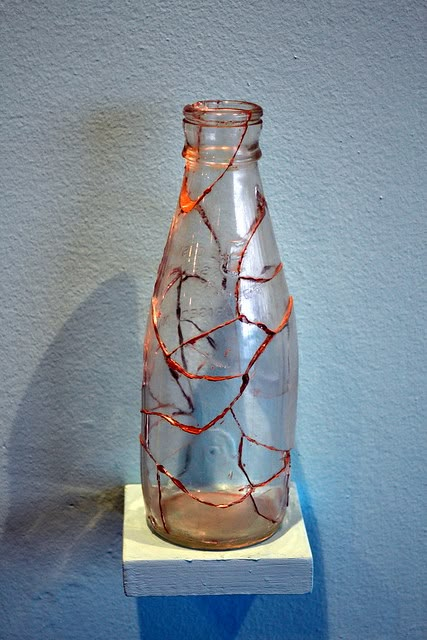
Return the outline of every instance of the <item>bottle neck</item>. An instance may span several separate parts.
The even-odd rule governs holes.
[[[261,124],[255,125],[240,126],[231,128],[209,127],[184,123],[185,143],[182,155],[190,165],[207,165],[218,168],[255,162],[262,156],[259,145],[259,137],[261,129]]]
[[[184,122],[185,144],[182,154],[189,165],[208,165],[219,169],[240,164],[257,161],[260,157],[259,138],[262,125],[262,110],[259,106],[252,103],[236,101],[203,101],[188,105],[184,109]]]

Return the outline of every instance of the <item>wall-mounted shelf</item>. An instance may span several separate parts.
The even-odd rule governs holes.
[[[291,483],[290,492],[290,503],[282,526],[272,538],[256,545],[243,549],[223,551],[205,551],[188,549],[171,544],[154,535],[147,526],[141,488],[139,484],[126,485],[123,538],[123,571],[125,592],[129,596],[217,595],[224,594],[302,594],[312,590],[313,561],[295,484]]]

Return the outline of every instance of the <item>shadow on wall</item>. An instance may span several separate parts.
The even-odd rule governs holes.
[[[140,372],[140,345],[137,336],[137,308],[135,284],[127,275],[119,275],[103,283],[78,307],[51,344],[34,374],[19,408],[8,445],[9,509],[2,541],[2,595],[4,610],[0,615],[7,638],[55,640],[98,638],[111,637],[122,638],[123,628],[127,627],[132,638],[138,635],[134,604],[123,596],[121,573],[122,491],[127,460],[133,458],[128,449],[137,450],[134,431],[138,414],[135,376]],[[132,621],[136,635],[131,634]]]
[[[323,560],[318,528],[305,484],[305,479],[296,454],[293,458],[294,477],[298,483],[300,500],[314,558],[314,587],[312,593],[303,595],[227,596],[158,597],[138,598],[138,606],[141,640],[163,640],[173,634],[174,640],[186,640],[190,637],[214,640],[328,640],[327,601]]]

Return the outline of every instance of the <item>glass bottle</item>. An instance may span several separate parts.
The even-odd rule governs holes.
[[[223,549],[244,547],[266,539],[278,529],[287,508],[291,450],[294,440],[296,413],[298,362],[295,318],[260,179],[258,163],[261,153],[258,143],[262,122],[262,108],[250,102],[219,101],[200,101],[184,108],[185,169],[180,196],[156,279],[144,345],[143,416],[141,435],[142,481],[148,524],[155,533],[174,543],[195,548]]]

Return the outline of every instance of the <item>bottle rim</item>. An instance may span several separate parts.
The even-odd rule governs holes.
[[[236,100],[203,100],[187,105],[183,108],[184,123],[202,126],[215,127],[238,127],[261,124],[263,112],[262,108],[258,105],[251,102]]]

